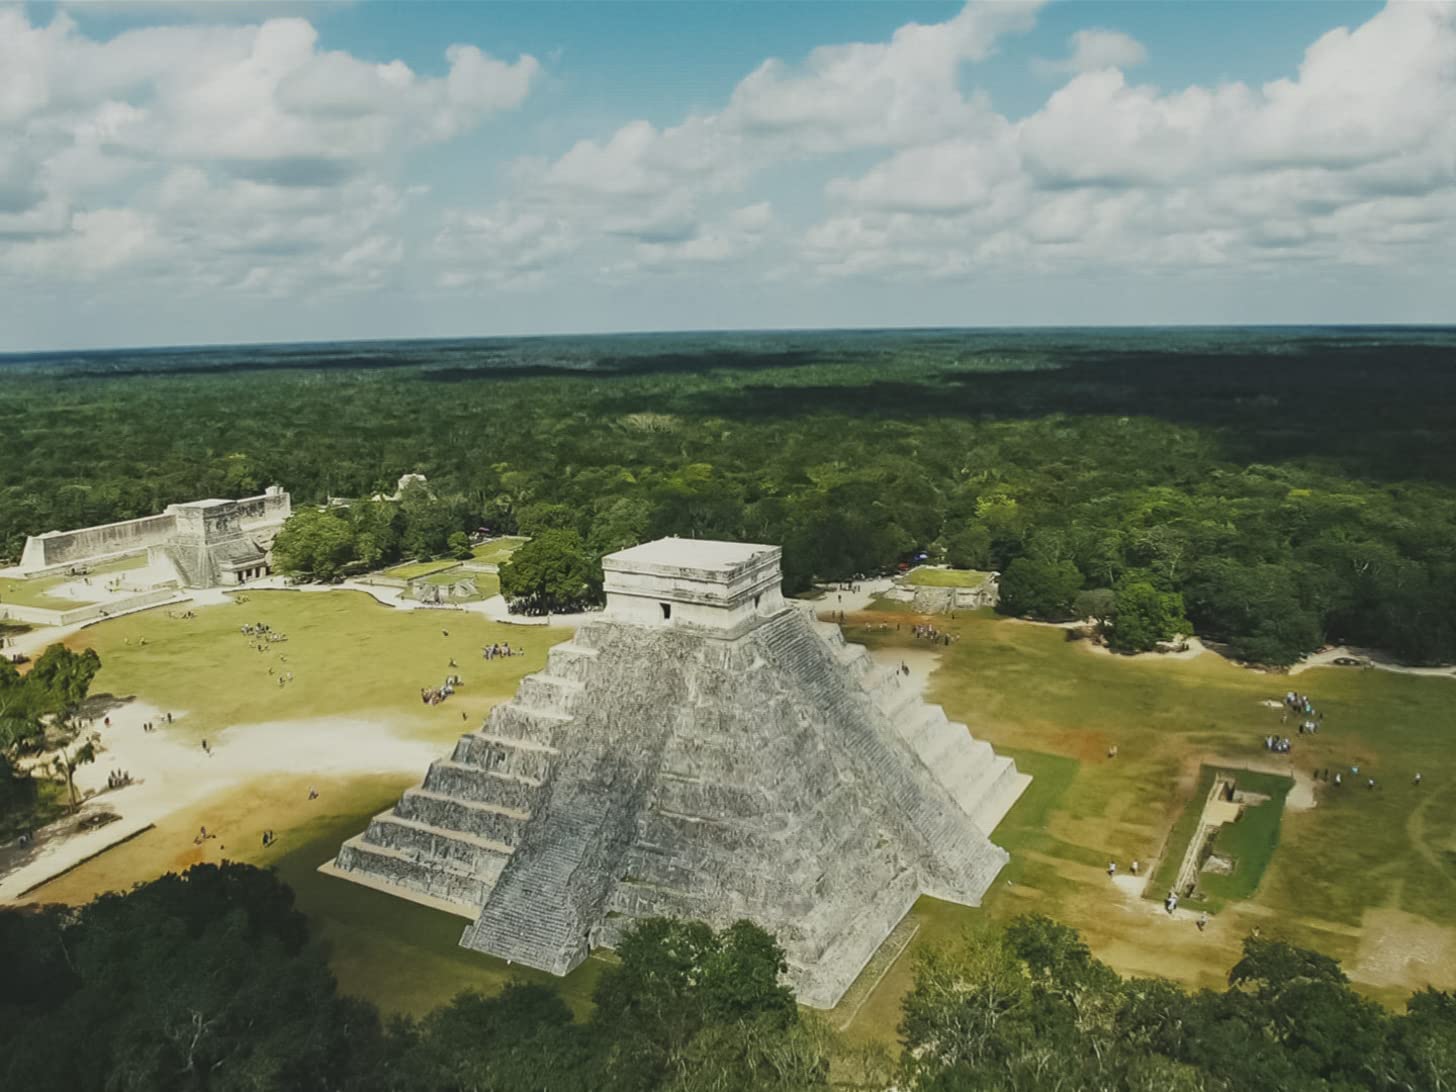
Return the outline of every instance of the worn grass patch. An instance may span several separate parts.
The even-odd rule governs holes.
[[[932,587],[960,587],[971,588],[979,586],[989,574],[985,572],[973,570],[944,569],[923,567],[912,570],[907,574],[906,582],[913,585]]]
[[[1301,673],[1296,689],[1309,692],[1326,715],[1320,735],[1300,737],[1291,756],[1270,756],[1263,738],[1280,730],[1280,711],[1261,704],[1289,690],[1288,677],[1239,668],[1211,654],[1188,660],[1102,656],[1067,639],[1063,630],[967,611],[936,622],[961,640],[936,649],[941,666],[931,677],[927,697],[1034,776],[1031,786],[991,836],[1012,855],[978,910],[922,899],[915,912],[926,917],[908,955],[896,964],[849,1033],[868,1034],[866,1018],[895,1023],[915,950],[982,920],[1039,910],[1078,928],[1099,955],[1127,973],[1160,974],[1199,986],[1222,982],[1248,930],[1276,922],[1281,936],[1342,958],[1354,954],[1364,912],[1391,904],[1442,926],[1456,926],[1456,761],[1446,728],[1456,688],[1450,679],[1328,668]],[[1152,866],[1191,802],[1207,796],[1202,766],[1266,769],[1283,796],[1289,769],[1347,768],[1360,764],[1362,788],[1334,790],[1320,782],[1316,808],[1261,812],[1226,832],[1218,850],[1241,860],[1231,876],[1203,876],[1206,895],[1223,908],[1205,934],[1120,890],[1105,874],[1108,860],[1118,861],[1123,876],[1133,858]],[[877,648],[930,649],[909,635],[915,616],[883,600],[873,608],[885,629],[850,628],[851,637]],[[1456,986],[1456,964],[1433,973],[1434,986]],[[1378,781],[1375,792],[1362,787],[1366,771]],[[1425,775],[1419,789],[1410,782],[1417,768]]]
[[[381,575],[404,580],[411,580],[456,568],[462,563],[455,559],[437,559],[433,560],[407,562],[382,571]]]
[[[557,627],[523,628],[492,622],[476,613],[395,610],[359,592],[249,591],[246,603],[205,608],[192,620],[173,619],[160,610],[134,614],[83,630],[67,641],[72,647],[96,647],[103,663],[92,692],[139,697],[164,710],[188,711],[185,729],[205,734],[228,725],[364,713],[388,715],[397,726],[432,731],[458,731],[462,723],[477,724],[492,705],[512,695],[521,676],[544,668],[548,648],[569,636],[570,630]],[[451,701],[432,707],[421,705],[418,691],[458,671],[465,684]],[[260,652],[239,627],[260,621],[289,638]],[[479,653],[483,646],[506,641],[527,651],[524,656],[485,662]],[[277,674],[292,671],[295,681],[279,688]]]
[[[500,563],[506,560],[528,539],[521,536],[508,536],[484,543],[473,548],[472,553],[474,560],[487,563]]]

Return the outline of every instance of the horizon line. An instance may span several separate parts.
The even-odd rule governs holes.
[[[0,361],[19,358],[61,357],[97,353],[196,352],[223,349],[297,348],[357,345],[413,344],[482,341],[534,341],[716,335],[925,333],[946,332],[1152,331],[1159,330],[1323,330],[1334,331],[1423,330],[1456,332],[1456,322],[1240,323],[1187,323],[1109,324],[1032,324],[864,326],[742,327],[610,330],[524,334],[475,334],[221,342],[167,343],[69,348],[0,350]]]

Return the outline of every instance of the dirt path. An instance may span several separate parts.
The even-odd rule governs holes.
[[[94,793],[87,807],[113,811],[119,818],[96,830],[53,839],[37,838],[38,852],[29,854],[0,878],[0,902],[14,900],[30,889],[180,810],[262,780],[285,776],[335,778],[373,774],[421,774],[440,753],[440,744],[397,735],[387,723],[362,717],[329,717],[234,726],[208,739],[210,754],[194,741],[168,731],[162,711],[140,702],[130,702],[110,711],[111,727],[100,726],[101,750],[95,763],[81,768],[76,777],[78,789]],[[119,789],[107,789],[108,774],[126,770],[133,782]],[[154,732],[143,731],[146,721],[158,725]]]

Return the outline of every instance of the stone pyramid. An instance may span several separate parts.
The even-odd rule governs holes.
[[[431,767],[423,782],[343,845],[325,871],[470,917],[463,946],[561,975],[581,963],[593,945],[612,945],[633,919],[659,915],[697,918],[720,926],[746,916],[775,933],[787,951],[791,978],[805,1003],[832,1007],[921,893],[976,906],[1008,856],[987,838],[1030,779],[919,697],[897,669],[879,669],[865,651],[781,596],[778,547],[666,538],[605,557],[607,609],[550,652],[546,671],[523,679],[516,695]]]

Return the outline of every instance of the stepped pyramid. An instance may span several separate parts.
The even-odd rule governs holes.
[[[1008,858],[987,837],[1029,781],[1012,762],[925,703],[897,670],[877,668],[864,649],[781,596],[779,547],[666,538],[605,557],[606,611],[550,652],[546,671],[524,678],[514,699],[497,707],[389,811],[344,844],[325,871],[469,917],[463,946],[561,975],[581,963],[593,945],[612,945],[634,919],[658,915],[702,919],[720,927],[745,916],[774,932],[787,951],[791,977],[804,1003],[832,1007],[921,893],[975,906]]]

